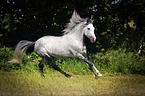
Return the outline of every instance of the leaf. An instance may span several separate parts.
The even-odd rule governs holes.
[[[9,25],[7,25],[3,28],[8,29],[9,27]]]

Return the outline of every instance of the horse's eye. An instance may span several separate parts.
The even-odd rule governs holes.
[[[89,30],[90,30],[90,28],[86,28]]]

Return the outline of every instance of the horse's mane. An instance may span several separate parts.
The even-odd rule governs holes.
[[[80,17],[78,13],[74,10],[74,11],[69,23],[67,23],[66,27],[63,31],[65,35],[66,34],[70,32],[70,30],[71,32],[73,28],[74,28],[79,24],[86,21],[86,19]]]

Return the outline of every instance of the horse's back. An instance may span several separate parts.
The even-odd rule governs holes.
[[[49,55],[59,58],[73,57],[71,56],[74,56],[70,53],[69,48],[69,44],[67,43],[67,39],[63,37],[59,36],[61,37],[50,36],[47,36],[43,37],[37,40],[34,47],[36,52],[37,52],[37,54],[41,56],[42,54],[42,56]]]

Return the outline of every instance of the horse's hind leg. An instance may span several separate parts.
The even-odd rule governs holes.
[[[43,57],[39,64],[38,67],[39,65],[39,69],[40,71],[42,76],[44,76],[43,71],[44,65],[45,61],[44,63],[44,59]]]
[[[49,61],[50,66],[52,66],[52,68],[58,71],[63,74],[67,77],[72,77],[70,75],[63,71],[56,65],[55,61],[51,58],[47,58],[48,63]]]

